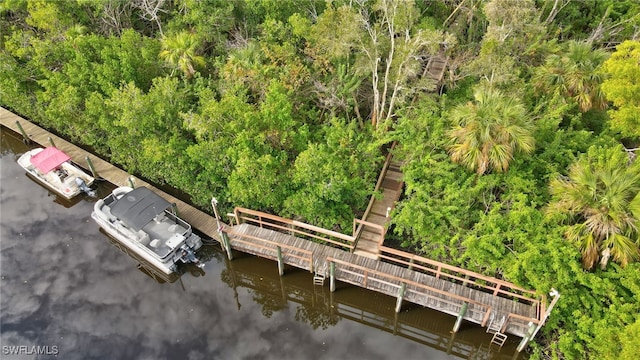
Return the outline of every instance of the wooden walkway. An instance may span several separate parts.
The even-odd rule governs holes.
[[[393,160],[392,151],[395,147],[395,142],[390,148],[375,186],[374,193],[382,192],[382,197],[372,196],[363,216],[361,225],[356,232],[357,239],[355,253],[359,255],[369,257],[375,259],[379,259],[380,248],[383,244],[391,211],[395,208],[395,203],[400,197],[403,185],[402,174],[400,168],[401,164],[399,161]]]
[[[285,264],[309,271],[322,278],[330,277],[332,291],[336,280],[355,285],[397,298],[396,312],[400,310],[402,302],[407,301],[443,312],[500,332],[524,337],[532,324],[539,324],[545,306],[532,292],[503,281],[385,247],[381,247],[381,260],[355,254],[355,236],[344,235],[273,215],[237,207],[232,217],[232,226],[224,229],[230,248],[277,261],[282,275]]]
[[[426,77],[431,79],[435,81],[438,86],[441,84],[447,67],[448,59],[444,57],[444,55],[441,54],[430,57],[424,69],[422,77]]]
[[[401,195],[403,186],[403,178],[401,170],[402,163],[400,161],[393,159],[392,152],[397,143],[393,143],[387,154],[385,161],[374,190],[375,194],[382,192],[381,198],[375,195],[371,197],[369,204],[362,218],[362,223],[357,230],[356,235],[357,239],[355,253],[359,255],[369,257],[375,259],[379,258],[380,248],[383,244],[388,223],[390,219],[390,214]],[[431,79],[437,84],[436,88],[440,88],[445,73],[448,61],[442,54],[430,57],[424,66],[422,77]],[[366,226],[369,224],[374,224],[378,226]],[[382,226],[382,232],[378,229]]]
[[[136,186],[144,186],[150,188],[171,203],[176,203],[180,217],[189,223],[196,229],[208,237],[219,240],[216,221],[213,217],[178,199],[166,193],[141,179],[136,177],[79,147],[59,137],[5,109],[0,106],[0,124],[20,134],[22,132],[17,125],[17,121],[28,136],[29,140],[44,147],[51,146],[51,138],[55,146],[70,156],[73,162],[82,167],[89,173],[87,156],[93,165],[99,177],[117,186],[130,186],[129,177]]]

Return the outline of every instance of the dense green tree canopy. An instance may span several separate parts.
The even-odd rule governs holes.
[[[454,108],[450,115],[454,125],[449,134],[451,141],[449,149],[453,161],[462,164],[480,175],[491,170],[502,172],[507,170],[516,152],[531,153],[534,149],[534,139],[532,135],[532,124],[526,113],[523,105],[516,98],[505,96],[499,90],[477,88],[474,93],[475,102],[471,102]]]
[[[637,229],[640,219],[637,215],[640,209],[640,163],[634,162],[629,167],[627,154],[621,148],[605,149],[591,147],[587,154],[569,168],[568,178],[552,179],[550,186],[551,193],[554,198],[549,208],[550,213],[569,217],[571,224],[565,234],[568,240],[575,242],[581,250],[585,268],[592,269],[598,260],[604,269],[610,257],[624,266],[640,258],[640,234]]]
[[[602,83],[602,88],[608,99],[613,102],[615,108],[610,110],[611,120],[611,127],[620,131],[623,135],[634,138],[640,138],[640,42],[636,41],[626,41],[616,47],[616,51],[611,56],[604,64],[602,71],[610,77]]]
[[[423,1],[393,0],[360,1],[334,0],[182,0],[153,2],[109,0],[8,0],[0,2],[0,104],[82,145],[139,176],[179,190],[194,204],[206,209],[215,195],[223,212],[242,205],[350,233],[353,218],[361,216],[373,191],[385,148],[397,140],[393,154],[402,164],[404,193],[391,215],[387,244],[514,282],[545,295],[553,286],[563,295],[533,345],[533,358],[598,359],[634,358],[640,336],[640,275],[638,259],[640,208],[637,150],[639,145],[638,94],[639,73],[638,36],[640,4],[633,0],[445,0]],[[430,75],[437,58],[448,61],[439,84]],[[283,306],[271,304],[264,312],[270,314]],[[604,269],[595,265],[606,257],[611,260]]]

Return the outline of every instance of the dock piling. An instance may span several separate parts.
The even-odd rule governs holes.
[[[49,137],[47,138],[51,146],[56,147],[56,146],[51,136],[47,136]]]
[[[177,203],[172,203],[171,206],[173,211],[176,215],[176,216],[180,217],[179,211]]]
[[[86,156],[85,159],[91,172],[93,177],[97,179],[98,177],[98,175],[90,158],[88,157],[90,156]]]
[[[281,246],[277,246],[277,254],[278,266],[279,274],[281,277],[284,273],[284,265],[283,261],[282,252]]]
[[[128,180],[129,184],[131,188],[135,188],[135,185],[132,177],[130,176],[129,175]]]
[[[535,328],[536,330],[536,325],[531,322],[529,322],[529,328],[527,332],[523,338],[522,339],[517,348],[517,353],[520,353],[526,346],[531,339],[534,334]]]
[[[231,246],[230,243],[228,236],[225,232],[221,231],[220,233],[224,248],[227,254],[229,260],[231,260],[233,259]]]
[[[23,141],[26,145],[27,144],[31,142],[30,139],[23,128],[19,121],[16,121],[16,124],[20,132],[23,137]]]
[[[468,304],[466,301],[462,306],[462,307],[459,314],[458,315],[456,322],[454,325],[453,332],[456,333],[459,329],[463,320],[463,318],[468,308]]]
[[[333,262],[330,262],[330,291],[333,292],[335,291],[335,262],[331,261]]]
[[[395,310],[396,313],[400,312],[404,295],[406,288],[406,283],[402,283],[402,285],[401,285],[397,299]]]

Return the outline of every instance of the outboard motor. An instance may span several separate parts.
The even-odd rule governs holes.
[[[200,262],[201,261],[197,258],[192,250],[184,244],[183,244],[181,248],[183,251],[183,262],[187,263],[187,262],[195,264],[198,268],[202,268],[206,265],[204,263]]]
[[[97,192],[88,187],[84,181],[84,180],[79,177],[76,177],[75,180],[76,183],[80,189],[88,195],[92,197],[95,197]]]

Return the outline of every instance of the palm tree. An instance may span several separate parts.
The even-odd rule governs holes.
[[[194,66],[204,66],[205,60],[203,56],[197,55],[197,51],[199,46],[199,42],[195,34],[189,32],[183,31],[171,37],[164,37],[162,41],[162,50],[159,55],[161,58],[180,70],[188,77],[192,77],[196,71]]]
[[[220,70],[221,77],[224,81],[221,87],[228,88],[238,86],[239,83],[244,87],[250,89],[252,93],[260,97],[264,95],[266,88],[264,85],[268,81],[263,77],[264,71],[263,63],[264,59],[263,50],[258,42],[252,41],[248,41],[244,46],[236,48],[230,51],[225,65]]]
[[[524,107],[517,99],[505,96],[497,90],[478,88],[474,94],[475,101],[457,107],[452,111],[451,116],[454,126],[449,132],[451,142],[449,149],[452,160],[465,166],[481,175],[491,169],[502,172],[507,170],[516,152],[531,153],[534,148],[534,139],[532,135],[532,124],[527,115]]]
[[[572,222],[565,234],[566,238],[578,245],[582,253],[583,266],[587,269],[592,269],[599,260],[603,269],[610,258],[624,266],[640,257],[640,233],[638,227],[640,223],[640,163],[629,165],[626,155],[620,147],[602,152],[600,148],[591,147],[587,155],[570,166],[568,177],[552,180],[550,187],[553,200],[548,209],[550,214],[567,214]]]
[[[605,109],[607,104],[605,96],[600,86],[605,79],[603,72],[597,71],[598,69],[608,57],[608,53],[601,49],[592,50],[591,45],[585,42],[569,41],[565,52],[561,54],[552,54],[547,57],[544,65],[538,68],[533,77],[533,82],[537,90],[541,92],[559,95],[566,99],[571,99],[577,103],[581,112],[585,112],[591,109]]]

